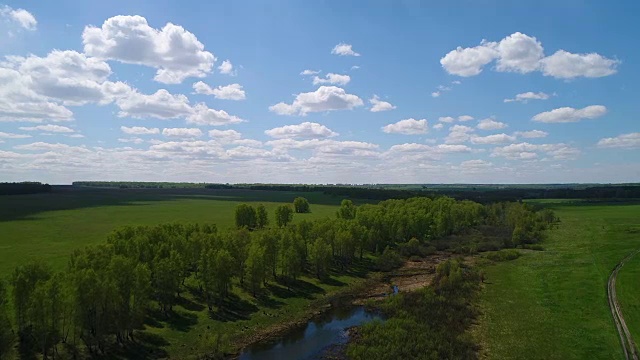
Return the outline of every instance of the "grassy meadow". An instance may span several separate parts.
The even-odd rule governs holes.
[[[291,203],[296,196],[306,197],[311,203],[311,214],[294,214],[294,223],[303,219],[312,219],[334,215],[341,198],[327,196],[321,193],[308,193],[298,194],[290,192],[238,190],[180,189],[72,189],[39,194],[0,196],[0,278],[9,275],[16,265],[35,258],[49,262],[56,269],[66,265],[68,255],[76,248],[105,241],[108,234],[115,228],[126,225],[152,225],[169,222],[196,223],[214,223],[221,229],[234,226],[234,209],[240,203],[264,204],[269,212],[270,220],[274,224],[274,209],[283,202]]]
[[[523,256],[515,260],[488,265],[484,268],[486,279],[481,301],[481,313],[475,333],[482,348],[481,353],[483,358],[498,359],[602,359],[623,358],[623,353],[607,301],[606,290],[607,279],[616,264],[624,257],[640,247],[640,237],[637,230],[640,223],[640,204],[593,204],[586,202],[544,201],[544,205],[552,207],[561,220],[558,228],[550,231],[548,240],[543,243],[545,251],[523,251]],[[622,269],[618,278],[618,289],[625,317],[636,338],[640,340],[640,305],[637,279],[640,274],[640,258],[635,258]]]

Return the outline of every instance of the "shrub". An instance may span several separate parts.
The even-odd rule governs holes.
[[[526,244],[522,245],[522,248],[525,249],[540,251],[543,251],[544,249],[545,248],[541,245],[537,244]]]
[[[399,267],[402,265],[403,261],[402,257],[396,252],[392,250],[387,246],[384,251],[382,255],[376,259],[376,267],[378,270],[387,272]]]
[[[495,262],[499,262],[513,260],[517,259],[521,254],[517,250],[511,249],[504,249],[499,251],[487,253],[485,256],[486,258]]]

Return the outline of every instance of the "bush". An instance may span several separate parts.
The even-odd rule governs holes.
[[[543,251],[544,249],[545,248],[541,245],[537,244],[523,244],[522,247],[524,249],[534,250],[539,251]]]
[[[382,255],[375,260],[376,268],[381,271],[387,272],[399,267],[403,264],[403,260],[401,256],[396,252],[392,250],[387,246],[384,251]]]
[[[498,262],[514,260],[518,258],[521,254],[517,250],[511,249],[504,249],[499,251],[487,253],[485,256],[486,258],[495,262]]]

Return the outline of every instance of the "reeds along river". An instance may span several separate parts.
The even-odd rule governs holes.
[[[240,356],[240,360],[285,359],[312,359],[320,357],[325,350],[334,345],[345,344],[348,340],[347,329],[377,319],[381,319],[378,315],[368,312],[361,306],[354,307],[337,307],[325,313],[320,317],[308,322],[305,326],[293,329],[283,337],[271,343],[257,343],[245,349]]]

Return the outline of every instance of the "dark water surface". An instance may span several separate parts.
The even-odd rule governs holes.
[[[331,345],[345,344],[349,338],[345,329],[376,319],[381,319],[378,315],[365,311],[362,306],[346,308],[337,308],[329,311],[320,318],[309,322],[304,326],[292,330],[282,338],[270,344],[259,343],[246,348],[240,355],[240,360],[287,359],[313,359],[318,357]]]

